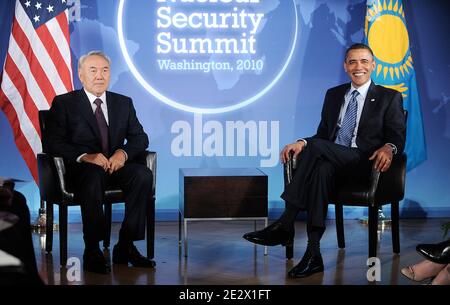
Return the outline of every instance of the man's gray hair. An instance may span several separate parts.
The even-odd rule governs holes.
[[[97,56],[103,57],[108,63],[109,65],[111,64],[111,60],[110,59],[104,52],[96,50],[93,50],[84,55],[81,56],[78,61],[78,69],[80,70],[83,64],[87,57],[96,55]]]

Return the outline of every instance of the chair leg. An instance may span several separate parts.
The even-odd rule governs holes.
[[[45,249],[48,253],[52,252],[53,238],[53,234],[54,210],[53,203],[49,202],[46,202],[46,236]]]
[[[393,252],[397,254],[400,253],[399,229],[399,202],[397,201],[391,203],[391,220],[392,240]]]
[[[369,233],[369,257],[376,257],[377,255],[377,241],[378,219],[378,206],[369,206],[369,215],[368,219]]]
[[[65,267],[67,263],[67,221],[68,223],[67,215],[68,209],[67,205],[63,204],[59,205],[59,225],[60,235],[59,233],[60,239],[60,263],[61,267]]]
[[[345,238],[344,234],[343,215],[343,205],[341,204],[335,204],[335,211],[336,225],[336,229],[338,245],[339,248],[345,248]]]
[[[286,259],[292,259],[293,257],[294,242],[293,240],[292,244],[287,244],[286,247]]]
[[[151,200],[150,206],[147,209],[147,256],[150,260],[154,258],[154,249],[155,227],[155,198],[154,196]]]
[[[105,203],[104,205],[104,209],[105,217],[106,221],[105,234],[103,242],[103,247],[105,248],[109,248],[110,244],[111,233],[112,217],[112,204],[110,203]]]

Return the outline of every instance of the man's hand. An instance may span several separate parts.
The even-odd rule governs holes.
[[[109,160],[110,166],[108,170],[108,173],[111,174],[124,166],[126,160],[125,155],[122,151],[118,150],[109,158]]]
[[[95,154],[85,154],[82,158],[81,156],[81,161],[83,162],[95,164],[101,167],[106,171],[109,169],[110,169],[110,161],[101,153],[97,153]]]
[[[299,141],[294,143],[286,145],[283,149],[280,154],[280,159],[282,163],[286,163],[290,158],[289,154],[291,151],[294,152],[293,158],[296,158],[299,153],[303,150],[305,146],[305,142],[303,141]]]
[[[374,169],[375,169],[379,171],[384,172],[388,170],[391,164],[393,157],[392,147],[390,145],[386,144],[380,148],[373,153],[369,160],[375,160],[374,163]]]

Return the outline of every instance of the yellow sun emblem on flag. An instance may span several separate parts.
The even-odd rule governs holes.
[[[408,89],[407,82],[413,72],[413,63],[409,46],[409,40],[403,8],[401,1],[395,0],[374,0],[368,7],[365,22],[365,30],[366,38],[375,55],[376,67],[372,76],[380,84],[398,90],[405,96]]]

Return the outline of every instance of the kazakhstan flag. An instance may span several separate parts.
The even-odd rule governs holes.
[[[394,89],[402,93],[404,102],[404,107],[408,112],[406,144],[405,150],[408,159],[407,168],[409,170],[417,166],[427,159],[426,147],[423,123],[414,67],[409,44],[409,39],[403,7],[402,0],[367,0],[367,12],[365,20],[365,43],[371,47],[374,53],[376,62],[376,67],[372,74],[372,78],[377,84]]]

